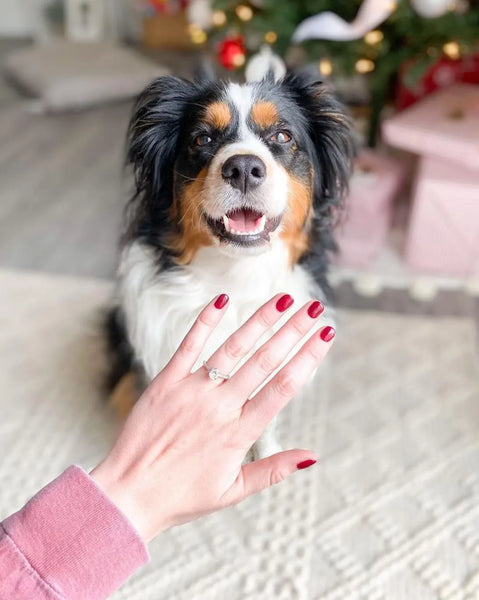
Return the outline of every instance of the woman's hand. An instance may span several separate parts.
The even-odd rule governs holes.
[[[228,298],[224,294],[210,303],[201,313],[169,363],[148,387],[134,407],[109,455],[90,475],[131,521],[145,541],[149,541],[161,531],[239,502],[252,494],[281,481],[298,469],[316,462],[314,453],[304,450],[290,450],[242,466],[245,455],[272,419],[300,389],[328,352],[335,331],[330,327],[324,327],[304,344],[299,352],[249,401],[250,396],[281,364],[292,350],[312,328],[322,308],[317,301],[309,302],[297,312],[229,379],[211,379],[205,367],[190,373],[209,336],[224,314]],[[221,373],[230,373],[241,359],[247,355],[261,336],[273,326],[293,302],[288,295],[278,295],[263,306],[206,361]]]

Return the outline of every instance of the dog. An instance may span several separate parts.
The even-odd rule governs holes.
[[[199,365],[264,302],[277,292],[289,292],[299,306],[311,298],[328,298],[327,265],[334,246],[333,224],[347,187],[355,146],[352,123],[342,106],[320,81],[312,81],[300,75],[289,74],[277,82],[269,75],[259,82],[244,84],[216,81],[189,81],[171,76],[157,78],[140,94],[134,107],[127,135],[127,162],[134,172],[135,192],[127,208],[115,303],[107,318],[107,332],[112,359],[109,381],[117,411],[127,413],[138,391],[138,382],[147,383],[166,365],[200,310],[216,295],[225,292],[232,298],[231,305],[209,341]],[[280,449],[271,426],[254,447],[254,458],[266,457]]]

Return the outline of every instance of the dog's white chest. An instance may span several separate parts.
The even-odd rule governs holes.
[[[152,254],[147,247],[135,242],[123,251],[119,272],[119,300],[125,313],[129,339],[149,378],[154,377],[167,363],[202,308],[216,295],[226,292],[230,297],[230,305],[221,323],[214,331],[199,361],[205,359],[263,303],[276,293],[282,292],[292,294],[298,308],[309,299],[321,293],[308,273],[300,267],[289,268],[286,249],[279,246],[269,252],[253,257],[233,258],[221,255],[216,248],[203,248],[198,254],[193,264],[159,273]]]

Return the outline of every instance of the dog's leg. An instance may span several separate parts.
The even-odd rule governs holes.
[[[274,418],[266,428],[261,436],[253,446],[252,451],[254,461],[255,460],[259,460],[267,457],[282,451],[282,448],[277,440],[275,431],[276,427],[277,418]]]
[[[123,376],[113,390],[109,400],[110,405],[115,411],[120,419],[124,420],[128,416],[139,396],[138,374],[133,371],[131,371]]]

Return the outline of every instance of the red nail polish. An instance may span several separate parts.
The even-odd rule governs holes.
[[[301,462],[297,464],[297,469],[299,470],[307,468],[311,466],[317,462],[318,461],[310,459]]]
[[[279,299],[276,304],[276,307],[279,312],[283,312],[286,310],[293,304],[294,300],[289,294],[285,294],[280,298]]]
[[[324,311],[324,307],[321,302],[317,301],[315,301],[309,306],[308,311],[307,310],[308,314],[311,318],[316,318]]]
[[[335,329],[332,327],[328,326],[323,329],[322,329],[320,333],[320,337],[323,341],[328,342],[332,340],[335,336]]]
[[[222,309],[227,304],[229,300],[229,296],[226,294],[221,294],[217,299],[214,304],[214,306],[218,309]]]

